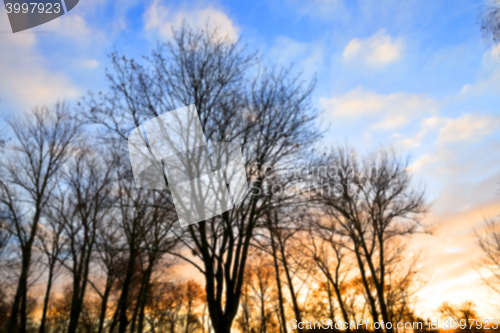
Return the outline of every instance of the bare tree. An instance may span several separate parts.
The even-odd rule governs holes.
[[[390,252],[394,240],[425,230],[420,222],[427,209],[424,199],[424,191],[413,189],[411,185],[411,178],[407,170],[407,161],[403,160],[392,153],[380,151],[361,163],[355,153],[346,149],[339,148],[318,163],[314,176],[318,190],[317,198],[324,206],[324,211],[331,218],[323,220],[327,225],[334,223],[337,233],[347,239],[346,246],[354,255],[365,290],[373,321],[378,321],[379,314],[386,323],[391,320],[387,302],[388,271],[390,266],[397,265],[401,259],[399,252]],[[386,327],[386,332],[393,332],[390,328]]]
[[[22,120],[12,119],[8,121],[15,140],[7,148],[7,160],[2,162],[2,173],[6,175],[0,182],[0,203],[3,209],[7,211],[11,217],[11,231],[19,244],[22,259],[20,273],[9,321],[8,333],[20,332],[24,333],[26,329],[28,278],[32,256],[32,251],[39,225],[43,217],[43,212],[52,199],[57,182],[57,174],[65,163],[72,145],[78,136],[81,123],[69,113],[65,104],[57,104],[52,111],[45,107],[36,109]]]
[[[299,291],[296,285],[296,272],[302,269],[301,263],[297,264],[297,260],[300,260],[292,250],[295,246],[294,238],[300,229],[300,224],[294,223],[294,220],[300,221],[304,218],[297,214],[288,214],[283,211],[279,214],[278,210],[275,209],[272,214],[267,216],[271,220],[267,222],[270,234],[271,242],[274,243],[275,251],[272,255],[276,256],[278,265],[275,268],[278,274],[280,267],[282,267],[292,304],[292,308],[295,318],[298,322],[302,322],[302,308],[299,304]],[[283,216],[280,220],[279,215]],[[292,218],[286,218],[287,215]]]
[[[192,332],[191,328],[193,327],[195,328],[200,325],[198,318],[197,309],[201,303],[203,303],[205,298],[203,289],[198,283],[192,280],[186,281],[185,291],[185,295],[187,302],[186,306],[185,323],[185,333],[189,333]]]
[[[309,287],[308,283],[312,268],[308,257],[304,256],[300,245],[301,239],[304,235],[304,222],[309,212],[307,208],[307,197],[301,195],[300,191],[287,193],[281,192],[272,204],[266,208],[264,223],[265,228],[261,228],[256,232],[252,245],[272,256],[277,290],[278,311],[280,320],[280,326],[283,331],[287,330],[285,306],[287,295],[290,299],[291,307],[295,319],[300,322],[303,318],[303,314],[305,301],[301,303],[300,291],[304,289],[307,291]],[[277,173],[270,182],[274,188],[284,188],[294,183],[293,177],[290,177],[279,167]]]
[[[39,330],[40,333],[44,333],[46,324],[47,314],[50,298],[51,291],[53,283],[61,271],[60,269],[66,260],[66,256],[62,255],[66,242],[63,235],[64,225],[58,218],[51,214],[50,207],[47,214],[47,221],[39,231],[38,237],[40,241],[40,246],[42,251],[45,255],[47,261],[46,266],[48,270],[46,292],[44,297],[42,313]]]
[[[253,300],[251,296],[250,285],[249,281],[251,277],[250,273],[246,270],[244,278],[244,283],[242,287],[242,291],[240,303],[239,307],[239,311],[240,315],[235,317],[236,324],[240,331],[244,333],[249,333],[255,330],[255,325],[252,325],[254,321],[253,315],[253,311],[254,307]]]
[[[244,332],[266,332],[273,331],[277,323],[274,319],[274,308],[277,295],[275,291],[276,284],[274,267],[270,257],[258,249],[253,249],[249,256],[252,258],[246,267],[244,284],[242,288],[242,295],[239,314],[235,320],[237,327]]]
[[[267,212],[266,224],[270,234],[270,243],[271,255],[273,259],[273,266],[275,273],[275,278],[278,294],[278,307],[279,311],[280,325],[282,332],[286,333],[287,331],[286,316],[284,306],[285,301],[284,300],[282,283],[281,281],[280,266],[278,260],[278,251],[277,246],[275,241],[275,237],[272,236],[273,232],[273,218],[271,212]]]
[[[393,258],[391,264],[387,265],[386,270],[386,293],[388,313],[389,317],[392,322],[411,322],[415,318],[414,309],[414,296],[423,285],[423,281],[418,278],[417,266],[420,261],[420,255],[416,253],[407,254],[405,243],[404,245],[402,241],[395,241],[386,251],[386,256]],[[399,331],[397,326],[395,330]]]
[[[166,331],[172,333],[179,332],[190,333],[202,325],[198,320],[199,313],[197,310],[203,302],[203,291],[201,285],[191,280],[186,281],[172,282],[156,282],[151,290],[147,303],[147,315],[150,328],[152,332],[164,332]],[[181,326],[184,322],[184,327]]]
[[[161,45],[152,55],[144,65],[114,54],[113,58],[114,72],[108,75],[112,91],[101,99],[91,96],[86,105],[90,108],[89,119],[93,122],[102,125],[117,141],[126,139],[129,132],[140,124],[145,118],[154,117],[179,107],[192,104],[196,105],[207,141],[233,141],[241,144],[250,176],[254,181],[252,186],[260,192],[250,196],[238,209],[225,213],[220,217],[189,226],[179,238],[183,243],[200,260],[201,266],[180,251],[174,253],[197,267],[204,276],[208,308],[214,329],[217,333],[228,332],[237,313],[247,256],[254,230],[258,227],[265,207],[271,203],[273,197],[261,193],[266,176],[263,171],[265,166],[293,160],[301,150],[307,147],[318,137],[314,124],[317,113],[311,106],[310,96],[314,83],[306,84],[289,69],[249,69],[260,60],[255,54],[250,54],[238,43],[219,38],[216,31],[192,31],[185,27],[175,33],[174,42]],[[258,165],[252,172],[251,165]]]
[[[64,176],[64,182],[68,190],[62,192],[59,201],[56,218],[63,222],[64,234],[68,243],[68,262],[63,264],[71,273],[73,285],[70,316],[68,327],[68,333],[76,332],[85,297],[90,271],[90,265],[95,244],[98,227],[105,220],[109,218],[108,214],[112,207],[113,200],[110,194],[111,190],[112,175],[116,164],[112,161],[106,161],[102,153],[91,150],[87,147],[81,147],[70,163]]]
[[[164,255],[175,248],[178,244],[177,239],[173,237],[172,230],[175,226],[176,218],[168,196],[164,196],[162,201],[160,198],[153,203],[161,209],[153,209],[153,214],[146,232],[143,235],[143,246],[145,254],[145,267],[142,276],[141,284],[134,313],[131,328],[133,333],[137,318],[138,332],[142,333],[144,326],[145,308],[151,285],[153,273],[157,265]]]
[[[139,262],[144,230],[148,213],[148,206],[147,202],[149,193],[143,190],[136,191],[135,187],[130,181],[130,179],[123,179],[118,182],[118,193],[120,193],[117,202],[118,208],[116,212],[120,214],[118,218],[123,241],[122,248],[126,253],[126,259],[120,283],[121,287],[120,295],[118,301],[116,311],[110,326],[110,332],[113,332],[119,323],[119,333],[124,332],[130,323],[128,315],[128,310],[132,303],[132,294],[135,282],[140,279]]]
[[[118,179],[115,191],[119,193],[113,210],[121,236],[120,249],[126,253],[125,265],[121,282],[121,288],[116,311],[111,322],[110,329],[111,333],[117,326],[120,333],[125,332],[130,325],[130,329],[134,330],[137,323],[139,331],[143,330],[147,297],[151,284],[151,278],[157,263],[161,260],[163,255],[177,245],[177,241],[171,232],[176,221],[171,196],[165,191],[154,191],[137,189],[133,181],[130,168],[123,161],[127,158],[118,150],[115,155],[119,162],[120,167],[116,169]],[[132,298],[135,292],[137,297],[131,319],[128,314],[134,303]]]
[[[272,311],[270,311],[270,306],[273,302],[273,300],[276,296],[273,291],[276,286],[276,284],[273,266],[269,260],[259,256],[256,261],[256,264],[248,268],[253,279],[250,284],[255,302],[259,307],[259,312],[260,326],[259,331],[262,333],[267,333],[269,328],[273,328]]]
[[[314,215],[308,220],[310,221],[308,233],[308,237],[303,239],[302,246],[304,250],[304,255],[311,258],[327,281],[326,287],[334,289],[333,290],[344,321],[348,323],[350,318],[345,299],[347,295],[345,295],[346,286],[352,266],[348,261],[344,240],[339,234],[334,224],[327,224],[317,221],[320,219],[329,218],[323,216],[319,217]],[[330,303],[330,313],[332,321],[334,311]],[[347,331],[351,330],[347,327]]]
[[[96,249],[95,254],[96,258],[94,259],[104,275],[104,288],[99,288],[98,283],[91,278],[89,282],[95,291],[101,299],[100,314],[99,313],[98,333],[102,333],[104,329],[104,325],[107,317],[108,305],[113,287],[119,277],[121,271],[120,267],[122,267],[126,259],[120,243],[120,237],[119,226],[114,219],[107,219],[98,226],[98,230],[96,238]],[[102,274],[94,277],[98,281],[102,279]]]

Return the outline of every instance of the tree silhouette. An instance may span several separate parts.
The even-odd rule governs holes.
[[[43,217],[43,212],[53,197],[57,182],[57,175],[67,160],[70,148],[78,136],[81,122],[70,114],[65,104],[57,104],[53,110],[45,108],[34,109],[31,114],[21,120],[13,119],[9,120],[9,125],[15,139],[7,148],[12,153],[12,157],[1,165],[3,177],[0,181],[0,202],[2,209],[8,212],[10,225],[9,230],[15,236],[22,256],[20,274],[9,320],[8,332],[12,333],[19,332],[24,333],[26,329],[28,300],[28,278],[31,262],[33,245],[35,241],[39,225]]]
[[[387,285],[392,267],[399,265],[402,259],[404,247],[394,247],[394,241],[420,231],[425,231],[420,222],[427,209],[424,199],[424,191],[412,189],[410,176],[407,170],[407,161],[401,159],[391,152],[379,151],[360,162],[355,152],[348,149],[339,148],[317,162],[315,174],[318,189],[316,200],[323,205],[324,213],[330,218],[321,220],[320,228],[324,230],[333,230],[347,240],[341,244],[354,255],[365,290],[365,295],[374,322],[378,322],[380,315],[385,323],[391,321],[388,303]],[[386,326],[387,333],[394,330]]]

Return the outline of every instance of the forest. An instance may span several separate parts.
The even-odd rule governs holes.
[[[316,81],[305,79],[295,67],[281,67],[267,63],[259,52],[250,49],[242,42],[220,38],[215,31],[192,29],[185,24],[170,42],[163,43],[139,60],[117,52],[111,54],[106,75],[108,91],[91,91],[76,104],[41,105],[6,118],[7,125],[0,134],[0,332],[21,333],[81,332],[264,333],[315,330],[293,326],[292,322],[397,322],[423,323],[422,328],[381,327],[341,328],[345,331],[408,332],[438,331],[428,326],[428,320],[450,318],[458,324],[448,330],[472,332],[496,328],[494,323],[460,325],[478,317],[472,299],[460,304],[438,304],[441,318],[422,318],[416,309],[416,293],[427,281],[420,273],[421,254],[408,248],[413,235],[434,232],[434,226],[423,222],[432,205],[426,194],[425,184],[415,182],[409,169],[410,158],[387,146],[362,155],[347,144],[319,145],[323,134],[319,123],[319,113],[311,99]],[[138,188],[133,179],[127,144],[128,133],[145,121],[187,105],[196,105],[207,142],[236,142],[242,149],[250,191],[243,203],[217,217],[184,227],[180,227],[170,191]],[[487,219],[488,233],[477,234],[477,243],[484,252],[482,264],[493,273],[484,281],[497,293],[500,280],[500,224],[493,218]]]

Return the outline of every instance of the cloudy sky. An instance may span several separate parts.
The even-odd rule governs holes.
[[[233,39],[241,38],[253,49],[259,49],[268,60],[285,65],[292,63],[309,78],[316,74],[318,81],[313,101],[323,112],[321,122],[327,131],[324,143],[331,144],[348,142],[363,153],[389,144],[399,151],[411,154],[411,168],[416,184],[425,184],[432,209],[425,220],[436,227],[435,235],[420,235],[411,242],[414,250],[423,252],[422,271],[426,283],[419,293],[419,313],[436,317],[435,309],[445,300],[455,304],[467,299],[475,300],[483,318],[490,318],[500,313],[494,304],[497,299],[483,284],[473,264],[480,254],[473,233],[481,231],[483,218],[500,215],[500,47],[496,47],[480,36],[480,13],[485,3],[481,0],[382,0],[378,1],[364,0],[276,0],[269,3],[259,0],[221,1],[197,1],[81,0],[79,5],[67,15],[27,32],[11,34],[6,12],[0,8],[0,113],[19,114],[36,105],[52,103],[57,100],[76,101],[88,91],[106,90],[105,69],[109,64],[107,55],[114,50],[135,57],[148,54],[158,40],[170,39],[172,30],[184,21],[194,27],[217,24],[220,32]]]

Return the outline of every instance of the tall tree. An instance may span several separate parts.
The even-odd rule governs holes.
[[[116,199],[114,211],[121,235],[120,247],[126,256],[117,308],[110,326],[110,332],[118,326],[118,331],[122,333],[126,331],[131,324],[133,330],[138,320],[139,330],[143,330],[144,313],[147,297],[151,284],[151,277],[156,265],[164,253],[170,251],[177,243],[171,232],[175,225],[176,219],[173,213],[173,205],[170,194],[164,191],[137,189],[131,176],[131,170],[124,162],[127,158],[119,152],[115,152],[121,166],[116,169],[117,175],[116,191],[121,194]],[[135,303],[135,310],[130,310],[134,304],[133,299],[134,292],[138,297]],[[130,312],[134,314],[129,318]]]
[[[142,333],[144,328],[145,308],[151,285],[153,278],[153,274],[157,265],[166,253],[174,249],[178,243],[176,239],[172,234],[172,230],[175,226],[176,220],[175,215],[168,197],[163,197],[164,200],[155,200],[154,204],[159,205],[160,209],[154,209],[147,230],[143,235],[144,267],[141,280],[141,284],[133,316],[131,330],[134,331],[137,319],[138,332]],[[164,208],[170,206],[170,210]]]
[[[300,270],[303,263],[297,264],[299,260],[296,251],[291,250],[296,246],[294,239],[301,227],[300,224],[294,223],[294,220],[301,221],[304,217],[291,213],[286,217],[280,219],[279,215],[287,216],[285,211],[278,212],[275,208],[271,214],[266,216],[270,220],[270,224],[268,220],[269,236],[271,239],[271,244],[274,249],[273,255],[276,256],[277,262],[275,268],[277,277],[281,266],[285,277],[284,278],[288,287],[288,294],[291,299],[292,309],[295,318],[298,322],[302,322],[302,308],[299,303],[299,291],[296,285],[295,273]]]
[[[401,257],[399,251],[390,251],[395,240],[426,230],[420,222],[427,208],[424,198],[424,191],[412,187],[407,161],[400,158],[391,152],[379,151],[361,162],[355,153],[347,149],[338,148],[320,161],[314,171],[314,178],[317,182],[315,186],[319,189],[316,197],[322,204],[329,219],[322,219],[323,229],[334,229],[347,240],[346,246],[355,256],[374,323],[379,320],[379,314],[386,323],[391,320],[387,302],[388,271],[390,267],[399,264]],[[386,332],[393,332],[391,328],[386,327]]]
[[[263,168],[272,167],[278,163],[291,162],[318,137],[314,123],[317,113],[311,106],[310,97],[314,83],[306,83],[290,69],[271,69],[252,67],[261,60],[254,53],[250,53],[238,42],[233,42],[219,37],[216,31],[194,31],[185,27],[175,32],[173,42],[161,45],[148,59],[145,65],[115,54],[113,58],[114,71],[108,75],[112,91],[101,99],[91,96],[86,105],[90,107],[89,118],[92,122],[103,125],[109,135],[113,134],[117,141],[126,139],[131,130],[140,125],[142,121],[186,105],[196,105],[207,141],[229,141],[240,143],[254,191],[240,207],[221,216],[189,226],[186,233],[179,234],[180,241],[195,254],[201,265],[185,255],[186,251],[174,253],[197,267],[205,278],[205,286],[209,312],[214,330],[218,333],[228,333],[237,313],[248,252],[254,231],[259,225],[265,207],[271,204],[274,197],[263,193],[262,188],[267,176]]]
[[[331,228],[332,224],[327,226],[331,227],[326,229],[324,223],[317,221],[320,219],[329,218],[324,216],[318,217],[313,215],[309,220],[308,237],[304,237],[302,244],[304,251],[304,255],[311,258],[321,273],[323,274],[327,281],[325,285],[328,290],[329,299],[331,293],[328,289],[332,288],[344,321],[348,323],[350,318],[346,303],[346,286],[352,266],[347,257],[344,241],[335,228]],[[333,321],[334,310],[330,309],[330,313]],[[347,331],[351,331],[348,326]],[[329,307],[332,308],[332,303]]]
[[[38,237],[40,241],[40,247],[46,258],[46,265],[48,272],[46,290],[43,303],[42,315],[40,323],[39,332],[44,333],[46,326],[47,315],[52,287],[55,280],[61,271],[60,269],[65,262],[67,257],[61,253],[65,250],[66,240],[63,235],[64,229],[64,225],[60,219],[52,214],[51,210],[49,209],[47,214],[47,222],[39,231]]]
[[[174,333],[177,331],[188,333],[194,331],[195,328],[200,328],[201,324],[198,320],[199,313],[198,309],[202,303],[204,298],[202,287],[196,282],[192,280],[187,281],[169,282],[155,282],[147,301],[147,315],[149,324],[151,331],[168,332]],[[181,326],[184,322],[184,327]]]
[[[120,237],[119,226],[116,222],[116,219],[108,219],[99,225],[96,240],[96,250],[94,259],[102,274],[94,274],[93,278],[95,278],[96,282],[91,278],[89,282],[101,300],[98,328],[97,332],[102,333],[108,313],[109,302],[112,295],[112,290],[116,283],[121,273],[121,268],[126,260],[120,242]],[[100,288],[97,281],[101,281],[104,280],[104,288]]]
[[[259,332],[264,333],[271,331],[277,327],[273,314],[273,308],[276,301],[276,296],[275,287],[276,289],[275,273],[271,258],[262,254],[257,253],[251,256],[255,258],[247,268],[249,276],[249,284],[252,298],[258,313],[257,319],[258,317],[259,324],[258,328]]]
[[[11,217],[11,231],[18,243],[21,254],[21,267],[9,321],[8,332],[12,333],[19,332],[24,333],[26,329],[28,278],[32,256],[32,251],[39,225],[43,217],[43,212],[51,201],[58,181],[58,174],[68,157],[71,146],[79,136],[81,122],[70,114],[65,104],[57,104],[52,110],[46,107],[34,109],[31,113],[21,119],[11,119],[7,122],[15,140],[7,146],[6,158],[2,163],[2,172],[5,176],[0,181],[0,203]]]
[[[72,275],[72,295],[70,317],[68,327],[68,333],[76,332],[83,306],[90,273],[90,267],[99,225],[109,218],[108,214],[111,210],[113,201],[111,194],[112,189],[111,185],[113,172],[116,166],[115,161],[106,161],[103,154],[83,146],[70,163],[67,172],[64,176],[64,182],[68,189],[62,193],[59,204],[57,217],[64,223],[64,234],[68,242],[68,262],[64,265]]]

